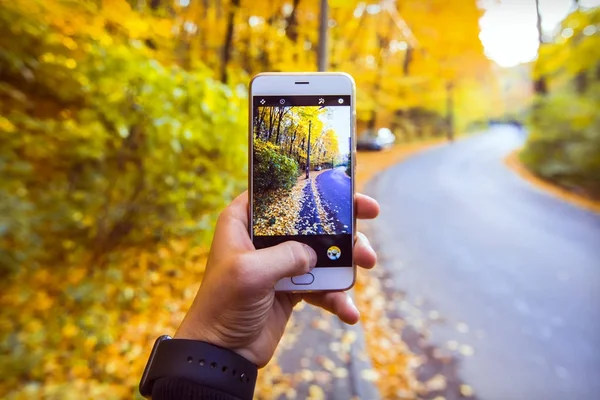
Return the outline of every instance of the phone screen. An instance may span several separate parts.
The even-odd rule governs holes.
[[[352,136],[352,99],[350,95],[286,96],[259,96],[252,97],[252,231],[255,248],[269,247],[288,240],[295,240],[310,245],[318,255],[317,267],[352,267],[353,221]]]

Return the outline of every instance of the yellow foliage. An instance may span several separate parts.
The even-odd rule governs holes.
[[[205,251],[186,242],[173,242],[152,253],[139,248],[124,251],[118,265],[88,267],[80,266],[64,269],[53,269],[41,266],[36,270],[21,270],[1,285],[0,308],[2,312],[0,339],[4,356],[0,360],[0,374],[4,377],[0,383],[0,396],[8,399],[31,398],[63,399],[74,398],[94,398],[93,392],[104,399],[132,398],[153,342],[158,335],[175,331],[202,279],[206,257]]]

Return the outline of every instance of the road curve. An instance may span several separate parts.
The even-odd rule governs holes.
[[[445,348],[449,340],[474,347],[474,355],[461,359],[459,373],[462,379],[473,387],[478,399],[600,399],[600,217],[554,198],[534,188],[507,168],[503,162],[505,156],[523,144],[524,136],[519,129],[507,126],[497,126],[482,134],[423,153],[395,166],[378,176],[368,187],[368,192],[381,202],[381,216],[372,225],[382,264],[393,274],[394,289],[406,292],[411,300],[441,314],[445,322],[432,327],[432,342]]]
[[[341,233],[350,232],[352,225],[351,192],[351,180],[345,172],[345,167],[338,167],[323,172],[316,177],[315,183],[326,212],[335,225],[336,233]]]

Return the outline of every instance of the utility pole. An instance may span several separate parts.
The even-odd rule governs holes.
[[[454,139],[454,97],[453,99],[454,93],[454,82],[450,81],[446,83],[446,117],[447,139],[452,143]]]
[[[305,179],[309,179],[310,163],[310,151],[311,143],[310,145],[311,135],[311,128],[312,122],[313,121],[309,120],[309,130],[307,146],[307,154],[306,171],[306,175]]]
[[[328,64],[328,48],[327,44],[328,28],[328,4],[327,0],[320,0],[320,12],[319,35],[319,40],[317,56],[318,60],[318,71],[323,72],[327,70]]]

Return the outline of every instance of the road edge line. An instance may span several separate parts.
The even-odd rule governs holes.
[[[570,191],[539,177],[527,169],[520,160],[518,156],[522,148],[519,148],[508,154],[503,160],[508,169],[537,189],[553,197],[582,209],[598,214],[600,214],[600,202],[577,194]]]

